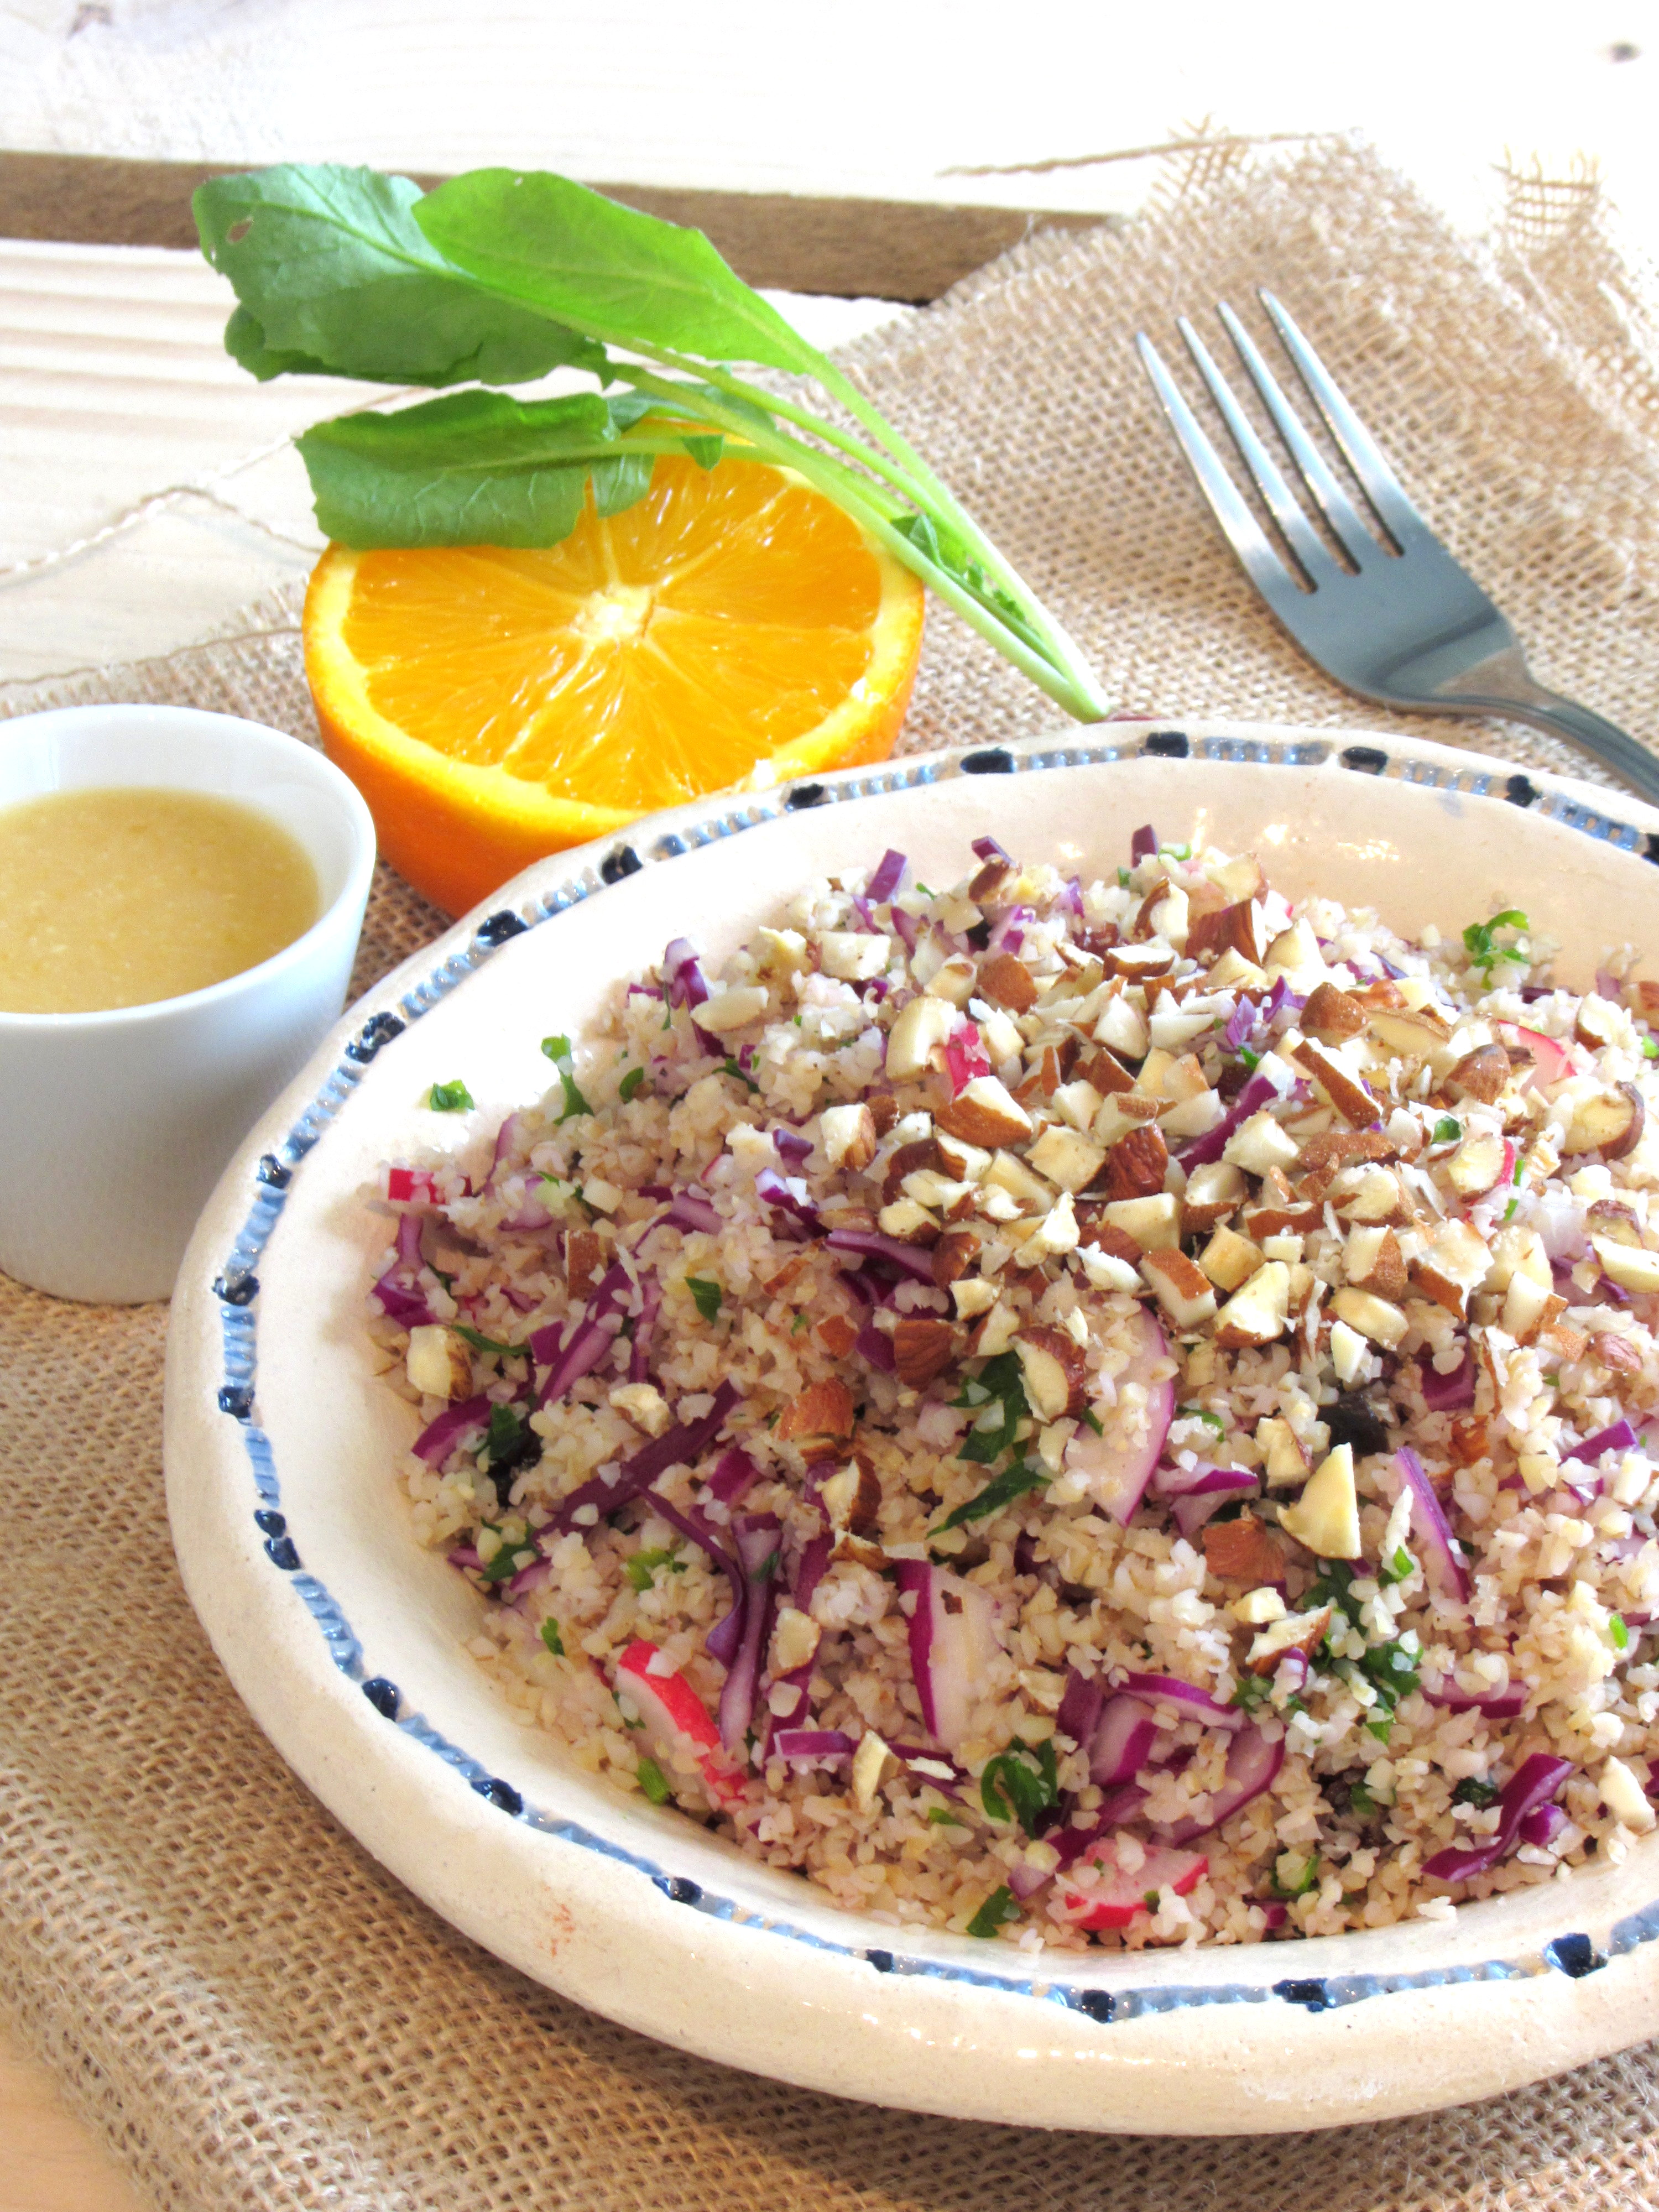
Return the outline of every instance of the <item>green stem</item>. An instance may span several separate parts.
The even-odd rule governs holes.
[[[879,489],[817,449],[781,432],[769,434],[744,417],[708,403],[705,396],[624,364],[617,364],[618,374],[642,392],[684,409],[794,471],[859,520],[885,547],[1054,700],[1079,720],[1099,720],[1108,709],[1091,672],[1076,650],[1058,663],[1038,653],[1009,629],[1001,617],[928,559],[870,495]]]

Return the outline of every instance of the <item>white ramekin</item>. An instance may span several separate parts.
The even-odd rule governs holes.
[[[306,850],[317,873],[322,912],[305,934],[264,962],[210,987],[166,1000],[109,1011],[46,1015],[0,1012],[0,1268],[32,1287],[75,1299],[129,1303],[167,1297],[195,1218],[244,1133],[309,1056],[342,1010],[376,856],[373,822],[356,789],[320,753],[275,730],[232,716],[164,706],[118,705],[56,710],[0,723],[0,806],[72,788],[154,786],[207,793],[246,803],[282,824]]]

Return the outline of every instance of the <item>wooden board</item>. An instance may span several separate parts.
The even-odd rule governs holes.
[[[1037,228],[1090,226],[1112,218],[1081,212],[665,187],[599,181],[594,187],[639,210],[704,230],[738,274],[756,287],[913,302],[929,301]],[[197,185],[229,167],[48,153],[0,152],[0,237],[62,242],[191,246],[198,242],[189,201]]]

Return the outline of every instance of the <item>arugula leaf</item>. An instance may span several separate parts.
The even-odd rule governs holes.
[[[967,1925],[966,1933],[972,1937],[994,1938],[1001,1929],[1021,1917],[1022,1908],[1013,1898],[1011,1889],[1005,1883],[992,1892]]]
[[[435,1083],[430,1086],[428,1103],[431,1110],[442,1111],[471,1110],[476,1104],[465,1082],[458,1079],[451,1082],[441,1084]]]
[[[295,441],[310,477],[319,526],[331,537],[359,549],[454,545],[465,542],[514,547],[549,546],[568,538],[580,518],[590,483],[599,515],[618,514],[645,495],[658,453],[681,449],[686,440],[651,425],[631,430],[648,409],[630,394],[611,401],[589,393],[526,404],[499,392],[471,390],[387,413],[363,411],[316,424]]]
[[[687,1276],[684,1279],[702,1321],[712,1323],[719,1316],[722,1303],[722,1287],[714,1281]]]
[[[1528,916],[1518,909],[1508,909],[1492,917],[1489,921],[1473,923],[1463,930],[1462,939],[1470,966],[1480,970],[1486,984],[1491,984],[1492,969],[1498,963],[1508,961],[1522,966],[1529,965],[1529,955],[1518,950],[1514,944],[1498,944],[1495,933],[1503,928],[1524,933],[1529,929]]]
[[[933,1533],[963,1526],[994,1514],[1035,1488],[1045,1487],[1049,1478],[1028,1462],[1017,1461],[971,1498],[948,1515]]]
[[[981,1801],[988,1816],[1006,1822],[1017,1819],[1028,1834],[1036,1835],[1041,1815],[1059,1802],[1056,1754],[1051,1740],[1034,1748],[1024,1747],[1001,1753],[988,1762],[981,1776]]]
[[[238,292],[226,344],[258,377],[301,371],[430,386],[524,382],[562,364],[633,390],[681,420],[678,442],[705,466],[733,447],[794,471],[852,516],[1046,692],[1079,720],[1097,720],[1109,707],[1079,648],[932,471],[848,377],[736,276],[702,234],[636,212],[558,175],[491,169],[454,178],[423,198],[411,180],[341,167],[285,166],[204,185],[195,202],[204,251]],[[569,528],[570,486],[494,483],[521,468],[521,452],[485,449],[523,419],[477,405],[469,412],[415,409],[378,445],[375,432],[309,434],[306,459],[330,477],[325,508],[356,527],[396,528],[395,515],[414,513],[432,543],[479,543],[481,528],[550,531],[507,541],[553,543]],[[732,362],[811,377],[857,429],[742,380]],[[610,495],[625,504],[645,479],[641,454],[594,464],[622,471]],[[395,456],[402,475],[397,485],[369,482],[373,467]],[[437,469],[421,483],[416,442],[429,437]],[[478,451],[465,454],[462,431],[478,437]]]
[[[637,1776],[642,1794],[654,1805],[661,1805],[669,1802],[672,1792],[657,1762],[647,1754],[641,1753],[637,1759]]]
[[[550,1618],[542,1623],[540,1632],[541,1639],[548,1650],[557,1658],[567,1656],[557,1622]]]
[[[622,1078],[618,1086],[618,1097],[623,1103],[630,1103],[643,1084],[647,1071],[643,1066],[636,1066],[628,1071]]]
[[[592,1110],[575,1081],[572,1067],[571,1041],[565,1036],[554,1036],[542,1039],[540,1049],[555,1065],[563,1089],[563,1107],[556,1120],[560,1124],[576,1115],[591,1115]]]
[[[233,284],[240,302],[226,334],[227,351],[261,380],[285,373],[325,374],[399,385],[505,384],[532,380],[562,365],[604,373],[604,347],[544,316],[491,299],[429,243],[412,215],[422,195],[413,180],[364,168],[284,164],[264,171],[216,179],[200,187],[191,201],[204,255]]]

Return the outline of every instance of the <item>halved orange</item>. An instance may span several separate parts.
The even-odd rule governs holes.
[[[614,831],[639,815],[736,786],[791,779],[887,756],[909,700],[923,627],[921,585],[841,509],[788,471],[729,456],[708,471],[679,456],[659,458],[646,498],[611,519],[599,518],[591,500],[574,534],[550,549],[456,548],[357,552],[331,544],[313,572],[303,615],[306,666],[327,752],[359,786],[374,814],[384,856],[427,896],[450,914],[463,912],[536,857]]]

